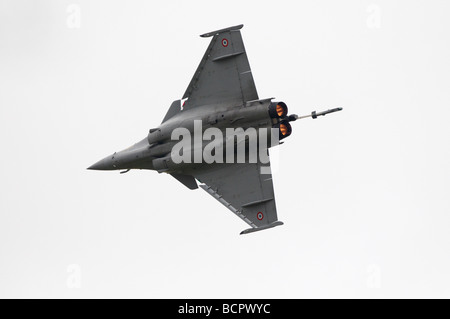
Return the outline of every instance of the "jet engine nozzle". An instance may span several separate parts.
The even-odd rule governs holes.
[[[288,120],[281,120],[281,121],[273,126],[273,128],[278,128],[279,130],[279,138],[280,140],[285,138],[291,135],[292,131],[292,127],[289,122]]]
[[[272,118],[284,118],[288,113],[288,109],[287,105],[283,102],[274,102],[276,103],[271,103],[269,106],[269,116]]]

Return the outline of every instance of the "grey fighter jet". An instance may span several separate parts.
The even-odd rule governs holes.
[[[236,153],[240,149],[250,150],[250,137],[246,133],[249,128],[257,129],[257,149],[265,152],[268,157],[268,150],[274,143],[261,143],[267,139],[279,141],[289,136],[292,131],[290,123],[300,118],[318,116],[341,110],[341,108],[334,109],[319,113],[314,112],[306,116],[288,115],[287,105],[282,102],[275,102],[271,99],[259,99],[240,32],[243,24],[200,35],[204,38],[213,37],[182,99],[173,102],[160,125],[151,129],[147,137],[130,147],[106,157],[88,168],[92,170],[120,170],[124,173],[132,169],[147,169],[169,174],[190,189],[195,189],[199,186],[251,227],[240,233],[245,234],[278,226],[284,224],[278,219],[269,160],[251,160],[247,152],[243,161],[235,160],[237,154],[226,154],[227,161],[220,160],[222,155],[214,157],[220,159],[212,162],[202,158],[195,160],[195,153],[202,155],[208,146],[211,154],[224,149],[230,141],[231,149]],[[193,140],[197,140],[195,133],[205,134],[208,129],[215,129],[215,144],[211,147],[212,137],[195,142],[178,154],[191,152],[187,161],[174,160],[174,149],[180,142],[180,136],[174,138],[174,132],[180,129],[194,134]],[[228,129],[243,129],[229,139]],[[225,137],[217,138],[217,132],[223,132]],[[239,148],[238,143],[245,144],[245,148]],[[262,139],[260,131],[266,134]]]

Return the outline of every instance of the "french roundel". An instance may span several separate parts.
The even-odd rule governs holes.
[[[223,40],[222,38],[222,43],[223,47],[227,47],[229,43],[227,39],[225,37]]]
[[[258,212],[257,215],[257,219],[261,221],[262,219],[263,221],[264,216],[262,212]]]

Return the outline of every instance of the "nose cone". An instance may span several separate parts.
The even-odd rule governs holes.
[[[115,166],[114,162],[114,158],[113,156],[109,156],[101,160],[87,168],[87,169],[92,170],[113,170],[117,169]]]

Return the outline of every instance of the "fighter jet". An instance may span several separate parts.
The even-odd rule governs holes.
[[[249,225],[241,234],[245,234],[278,226],[284,224],[278,220],[268,149],[273,146],[281,144],[283,139],[292,134],[292,128],[290,123],[298,119],[308,117],[316,118],[322,115],[342,110],[338,108],[319,113],[314,112],[305,116],[289,115],[286,103],[274,101],[274,98],[259,99],[240,31],[244,25],[239,25],[204,34],[200,37],[212,39],[182,99],[172,103],[160,125],[151,128],[147,136],[139,142],[124,150],[108,156],[89,167],[90,170],[120,170],[125,173],[132,169],[144,169],[169,174],[191,190],[201,188]],[[250,144],[256,140],[257,145],[254,149]],[[189,133],[193,134],[193,139],[185,135]],[[254,153],[263,155],[255,159]],[[227,134],[230,130],[234,133],[231,137]],[[244,149],[244,157],[238,154]],[[252,132],[256,134],[256,139],[252,138]],[[204,157],[206,152],[209,158]]]

